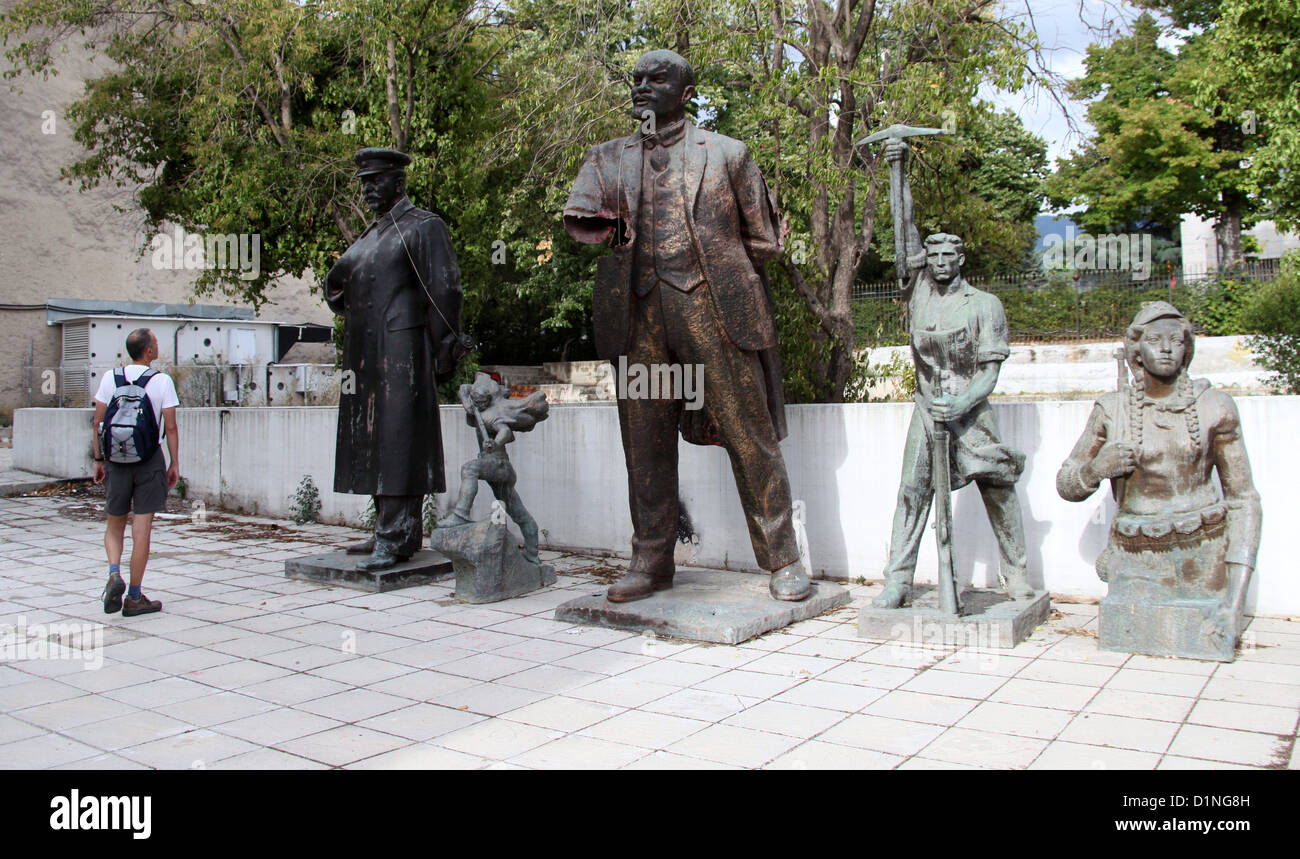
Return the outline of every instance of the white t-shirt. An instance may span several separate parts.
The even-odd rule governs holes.
[[[160,442],[165,437],[165,427],[162,417],[162,409],[179,406],[179,402],[173,381],[167,374],[157,373],[146,385],[145,390],[153,409],[159,429]],[[108,405],[116,389],[115,375],[116,369],[103,373],[94,401]],[[149,367],[137,364],[128,364],[123,368],[127,382],[135,382]]]

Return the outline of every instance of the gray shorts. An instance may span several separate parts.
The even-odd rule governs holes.
[[[168,492],[165,457],[161,446],[150,460],[136,464],[122,464],[106,462],[106,513],[111,516],[122,516],[132,510],[139,515],[164,511]]]

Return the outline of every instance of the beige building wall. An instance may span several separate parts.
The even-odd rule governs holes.
[[[145,218],[139,207],[136,188],[99,187],[84,192],[60,178],[60,170],[87,153],[72,137],[72,127],[66,116],[67,105],[83,93],[84,81],[100,73],[107,61],[101,57],[93,61],[75,36],[57,63],[59,74],[48,78],[25,76],[0,83],[0,134],[4,157],[0,159],[0,282],[0,417],[7,418],[14,408],[29,405],[23,370],[34,356],[38,368],[58,368],[61,345],[59,326],[46,326],[43,304],[49,297],[230,305],[239,303],[221,296],[193,296],[193,271],[154,269],[146,250]],[[259,318],[290,323],[332,324],[333,317],[318,294],[312,294],[310,279],[284,278],[267,293],[270,301],[259,310]],[[31,405],[51,404],[40,399],[39,385],[33,391]],[[0,10],[12,9],[16,0],[0,0]],[[8,62],[0,57],[0,69],[9,70]]]

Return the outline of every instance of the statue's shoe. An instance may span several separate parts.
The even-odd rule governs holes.
[[[390,568],[396,565],[402,558],[380,548],[372,553],[369,558],[359,561],[356,565],[356,569],[362,571],[376,571]]]
[[[895,580],[887,580],[885,587],[881,593],[873,599],[872,605],[877,608],[894,609],[902,607],[910,602],[911,590],[909,585],[903,582]]]
[[[672,576],[665,578],[655,577],[648,573],[634,571],[628,573],[621,579],[609,588],[606,595],[609,602],[629,602],[650,597],[654,592],[672,588]]]
[[[772,573],[769,583],[769,592],[774,599],[788,601],[800,601],[807,598],[812,592],[812,581],[798,562]]]
[[[344,547],[347,554],[371,554],[375,548],[375,542],[373,537],[361,541],[348,544]]]

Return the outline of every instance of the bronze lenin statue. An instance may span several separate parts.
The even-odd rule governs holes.
[[[632,113],[644,123],[634,134],[589,149],[564,210],[565,228],[575,240],[590,244],[608,242],[613,252],[599,260],[593,295],[593,329],[600,357],[650,367],[704,365],[702,409],[684,409],[682,399],[625,397],[618,401],[634,532],[630,573],[608,590],[609,601],[633,601],[671,587],[675,571],[673,554],[678,518],[678,430],[690,442],[722,445],[728,451],[758,564],[771,572],[770,593],[779,600],[804,600],[812,583],[799,566],[788,477],[778,442],[785,434],[783,393],[771,302],[763,267],[782,252],[782,224],[773,197],[742,142],[695,127],[684,110],[695,93],[693,68],[675,52],[658,50],[642,55],[633,71]]]
[[[366,202],[377,216],[331,268],[325,280],[326,301],[332,310],[346,319],[336,450],[334,492],[374,495],[376,522],[373,538],[348,547],[350,553],[371,553],[357,568],[380,571],[412,556],[422,545],[422,505],[425,494],[446,491],[436,385],[451,377],[467,349],[460,334],[461,284],[455,255],[445,223],[433,213],[416,208],[405,195],[407,155],[393,150],[366,148],[354,155]]]

